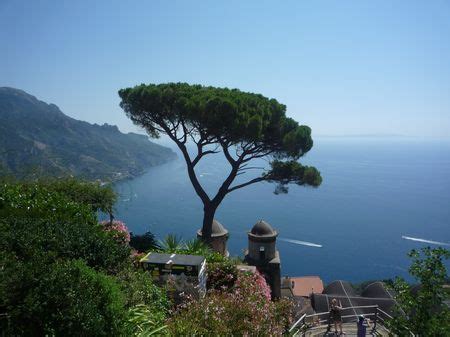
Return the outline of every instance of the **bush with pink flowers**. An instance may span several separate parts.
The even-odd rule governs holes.
[[[128,229],[124,222],[123,222],[119,220],[114,220],[112,221],[103,221],[99,223],[103,226],[103,227],[105,231],[110,232],[115,240],[120,243],[127,244],[129,244],[130,240],[130,234]]]
[[[221,263],[209,263],[208,265],[207,290],[228,290],[233,288],[238,278],[238,271],[235,264],[228,260]]]
[[[236,336],[275,336],[284,334],[291,321],[291,314],[292,306],[290,302],[284,299],[274,302],[270,301],[270,289],[260,273],[244,273],[240,272],[236,281],[231,289],[217,290],[218,289],[209,290],[206,296],[198,300],[191,298],[187,299],[185,303],[179,306],[178,310],[168,322],[168,327],[171,334],[176,335],[200,335],[207,336],[211,335]]]

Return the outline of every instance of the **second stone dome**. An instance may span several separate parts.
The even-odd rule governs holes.
[[[266,237],[273,237],[277,236],[278,233],[272,228],[270,224],[263,220],[260,220],[254,225],[249,234],[252,234],[253,236]]]

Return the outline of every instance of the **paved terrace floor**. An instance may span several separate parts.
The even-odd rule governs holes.
[[[294,336],[301,336],[310,337],[315,336],[330,337],[334,336],[335,337],[340,335],[334,335],[334,328],[333,326],[330,333],[326,333],[327,326],[322,326],[314,328],[302,334],[297,334]],[[356,323],[344,323],[343,326],[343,330],[345,333],[344,337],[350,337],[357,336],[357,330]],[[389,336],[388,331],[383,327],[379,326],[375,334],[370,333],[371,329],[368,329],[366,336]]]

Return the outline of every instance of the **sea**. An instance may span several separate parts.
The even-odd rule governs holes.
[[[368,280],[379,280],[400,276],[412,281],[408,273],[410,261],[406,254],[411,250],[427,246],[450,248],[450,142],[425,140],[402,137],[324,137],[315,139],[314,148],[300,160],[303,164],[316,166],[322,174],[323,182],[319,188],[290,185],[287,194],[275,194],[276,184],[260,183],[237,190],[228,195],[219,207],[215,218],[229,230],[228,248],[231,255],[242,257],[248,242],[247,233],[258,220],[263,219],[278,231],[277,245],[281,259],[282,275],[296,276],[319,275],[326,283],[340,279],[356,283]],[[189,181],[183,157],[178,153],[178,159],[157,167],[134,179],[116,183],[115,188],[120,197],[116,207],[116,217],[124,221],[133,233],[138,234],[150,231],[161,239],[171,232],[187,240],[194,238],[202,222],[202,205]],[[206,156],[196,169],[199,180],[209,194],[213,195],[230,169],[223,153]],[[258,168],[238,178],[242,182],[262,173]],[[251,165],[255,167],[267,167],[267,161],[259,160]]]

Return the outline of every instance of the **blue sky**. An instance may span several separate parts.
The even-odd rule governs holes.
[[[184,1],[38,1],[0,0],[0,86],[10,86],[22,89],[45,101],[55,103],[68,115],[91,122],[116,124],[124,131],[137,131],[119,107],[118,89],[136,84],[178,81],[208,85],[233,87],[275,98],[288,106],[288,115],[312,127],[314,135],[396,134],[424,138],[450,138],[450,1],[438,1]]]

